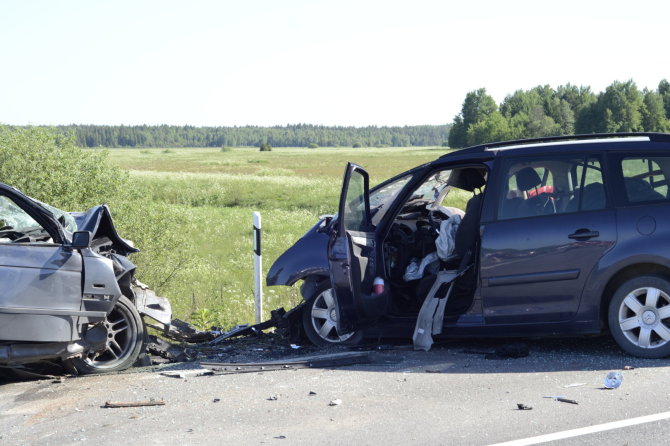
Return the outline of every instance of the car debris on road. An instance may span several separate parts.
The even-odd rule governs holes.
[[[106,408],[129,408],[149,406],[163,406],[167,403],[163,400],[159,400],[151,399],[149,401],[129,402],[112,402],[108,401],[101,407]]]

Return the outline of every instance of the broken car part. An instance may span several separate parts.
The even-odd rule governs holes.
[[[134,402],[112,402],[108,401],[104,404],[103,408],[126,408],[150,406],[162,406],[167,403],[163,400],[156,400],[152,399],[148,401]]]
[[[216,374],[228,374],[258,372],[285,370],[291,370],[303,368],[322,368],[339,367],[360,364],[366,364],[374,361],[372,354],[368,352],[358,352],[354,353],[350,353],[318,356],[313,358],[288,361],[278,361],[251,363],[231,363],[201,362],[201,365],[208,367]]]
[[[120,237],[115,228],[107,205],[96,206],[83,213],[67,213],[28,197],[15,189],[0,183],[0,281],[3,285],[0,291],[0,365],[12,366],[47,359],[63,360],[67,367],[80,373],[95,373],[120,370],[130,367],[142,352],[144,340],[144,317],[151,319],[156,327],[165,331],[170,327],[171,307],[167,300],[158,296],[134,278],[135,266],[127,256],[138,251],[130,242]]]
[[[567,398],[563,396],[544,396],[544,398],[550,398],[555,400],[556,401],[577,405],[578,403],[577,401],[570,399]]]

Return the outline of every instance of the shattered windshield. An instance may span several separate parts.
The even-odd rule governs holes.
[[[37,221],[36,221],[12,200],[8,197],[4,196],[0,196],[0,243],[22,243],[45,242],[51,242],[51,237]]]
[[[444,171],[440,171],[433,175],[418,188],[410,199],[410,201],[421,201],[432,202],[437,199],[440,194],[446,186],[451,172],[449,169]]]
[[[4,196],[0,196],[0,230],[8,230],[10,229],[16,232],[27,232],[40,227],[38,223],[9,198]]]
[[[382,186],[370,193],[370,207],[372,215],[372,223],[376,226],[388,209],[390,205],[397,196],[400,191],[408,182],[412,177],[411,175],[407,175]]]
[[[45,207],[68,232],[74,233],[78,229],[77,225],[73,216],[68,213],[64,211],[47,204],[38,201],[41,205]]]

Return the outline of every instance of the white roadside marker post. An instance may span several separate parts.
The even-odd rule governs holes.
[[[259,212],[253,212],[254,251],[254,287],[256,324],[261,323],[262,321],[262,262],[261,243],[261,216]]]

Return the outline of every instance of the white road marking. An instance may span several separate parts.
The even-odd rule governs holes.
[[[661,420],[670,419],[670,411],[661,413],[607,423],[580,428],[522,439],[495,444],[490,446],[523,446],[532,445],[590,434],[610,430],[642,424]]]

